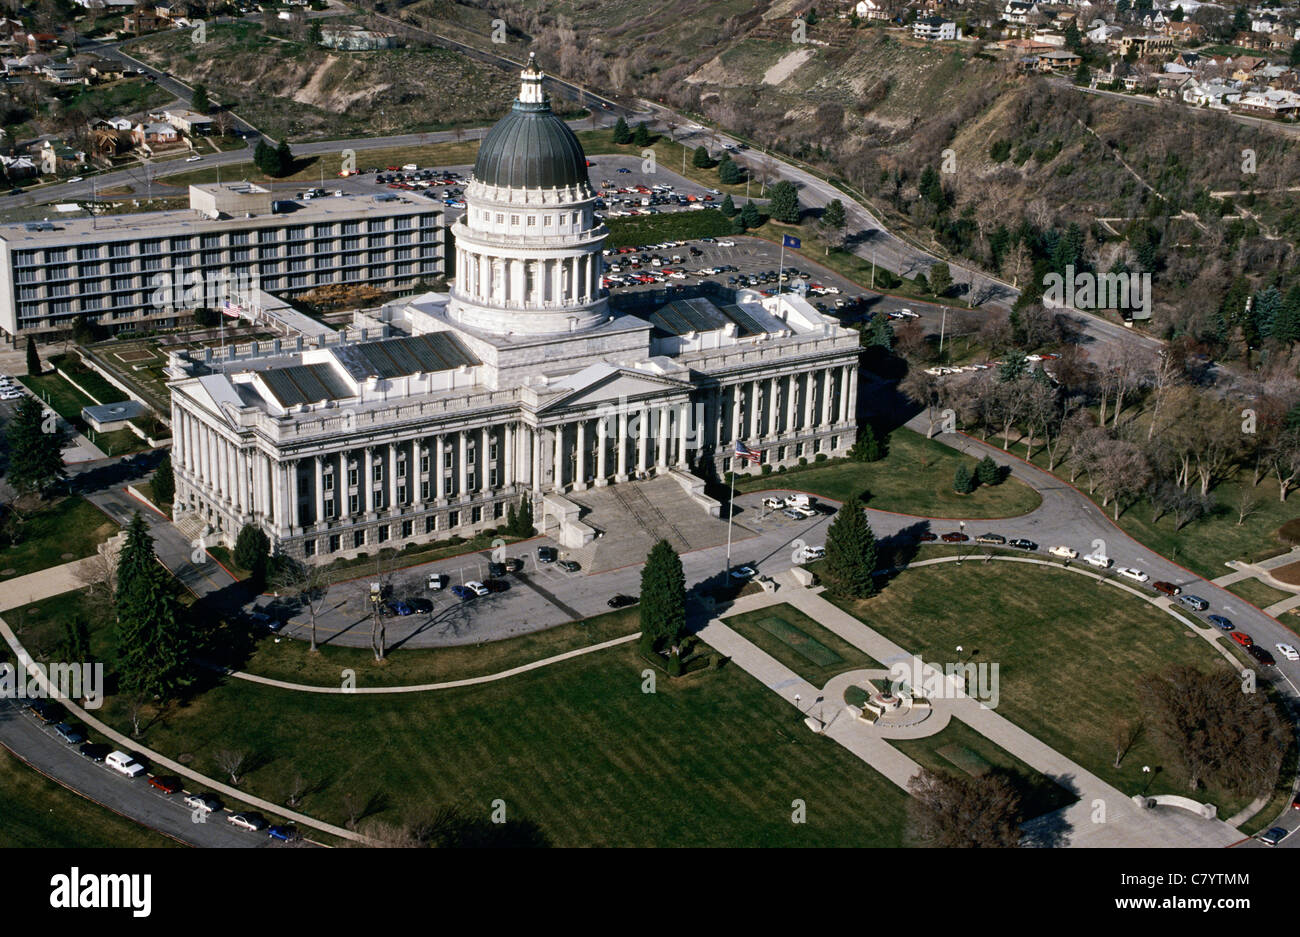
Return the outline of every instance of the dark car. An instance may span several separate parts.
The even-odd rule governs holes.
[[[399,616],[408,616],[412,614],[414,610],[406,601],[396,600],[388,603],[389,611],[393,614]]]
[[[500,562],[489,562],[487,568],[488,572],[488,576],[494,578],[504,576],[507,572],[505,564]]]
[[[166,794],[175,794],[182,790],[182,786],[179,778],[172,776],[156,776],[149,779],[149,785]]]
[[[622,608],[637,604],[639,598],[624,594],[619,594],[610,598],[607,602],[608,607],[616,609]]]
[[[570,560],[563,560],[558,563],[560,568],[567,572],[576,572],[580,570],[581,566],[578,562]]]
[[[492,593],[500,593],[509,590],[509,584],[501,579],[492,578],[483,581],[484,586]]]
[[[1258,645],[1253,644],[1246,647],[1247,653],[1263,666],[1275,666],[1275,660],[1271,653]]]
[[[925,542],[933,542],[938,540],[938,536],[935,532],[926,531],[918,535],[918,540]]]
[[[95,762],[103,762],[105,758],[113,749],[107,744],[93,743],[84,743],[79,748],[79,753]]]
[[[58,722],[61,717],[61,707],[42,700],[34,700],[24,708],[43,723],[51,723]]]
[[[1156,591],[1169,596],[1178,596],[1181,592],[1181,588],[1175,584],[1163,581],[1157,581],[1152,583],[1152,588]]]
[[[948,532],[941,536],[942,541],[950,543],[954,543],[965,542],[969,540],[969,537],[963,533],[955,532]]]
[[[86,741],[86,735],[74,727],[66,723],[59,723],[54,726],[54,731],[66,742],[70,744],[79,744]]]
[[[523,567],[523,562],[520,558],[514,557],[509,557],[504,562],[507,572],[512,573],[518,573],[522,571]]]
[[[272,825],[268,830],[268,837],[274,839],[281,841],[288,842],[296,840],[298,837],[297,829],[291,825]]]
[[[453,585],[450,590],[452,594],[464,600],[469,600],[475,598],[475,593],[471,590],[462,585]]]
[[[557,557],[557,551],[554,547],[542,546],[537,547],[537,558],[540,563],[551,563],[556,561]]]
[[[1031,551],[1035,551],[1039,548],[1037,542],[1022,538],[1017,538],[1009,541],[1007,545],[1020,549]]]
[[[408,603],[416,613],[426,614],[433,611],[433,604],[430,600],[422,598],[413,598],[408,600]]]
[[[1223,616],[1215,614],[1207,616],[1207,620],[1223,631],[1234,631],[1234,625],[1230,620]]]

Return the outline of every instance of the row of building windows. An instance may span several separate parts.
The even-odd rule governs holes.
[[[379,544],[388,542],[395,534],[401,539],[408,539],[416,535],[417,525],[415,520],[406,520],[397,525],[382,524],[372,528],[355,530],[346,535],[337,533],[317,540],[304,541],[304,552],[307,557],[314,557],[319,549],[326,554],[339,552],[344,549],[344,542],[350,543],[350,549],[361,549],[369,542]],[[461,526],[461,511],[454,510],[447,513],[444,526],[439,524],[439,515],[429,515],[422,521],[423,535],[432,534],[442,530],[451,530]],[[484,506],[472,506],[469,512],[469,524],[479,524],[484,518]],[[496,501],[491,507],[493,520],[504,517],[504,504]]]

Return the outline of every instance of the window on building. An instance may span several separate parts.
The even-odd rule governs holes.
[[[372,481],[377,482],[381,482],[383,479],[383,467],[382,463],[377,463],[372,466]]]
[[[499,519],[503,517],[504,510],[504,506],[502,502],[495,502],[493,505],[493,515],[494,519]]]
[[[309,558],[316,555],[316,542],[313,540],[308,540],[303,543],[304,549],[304,555]]]
[[[389,538],[389,525],[380,525],[377,529],[377,542],[382,543],[387,542]]]
[[[404,457],[397,462],[397,477],[400,479],[405,478],[407,474],[407,464]]]
[[[353,535],[353,542],[354,548],[359,548],[365,546],[366,538],[364,530],[356,530]]]
[[[425,518],[425,532],[426,534],[435,532],[437,528],[436,520],[436,516],[430,515]]]
[[[426,501],[430,498],[431,492],[431,487],[429,482],[426,481],[421,483],[421,499]]]
[[[451,529],[460,525],[460,511],[450,511],[448,515],[448,525]]]
[[[332,499],[324,501],[325,515],[325,519],[333,519],[336,515],[335,506],[336,502]]]
[[[330,535],[328,542],[328,549],[331,554],[339,551],[341,544],[341,540],[340,535]]]
[[[471,523],[479,523],[482,519],[482,506],[474,506],[471,510]]]
[[[348,501],[350,514],[355,514],[360,510],[359,495],[349,495]]]
[[[402,522],[401,529],[401,536],[403,539],[410,538],[414,532],[413,521],[407,520]]]

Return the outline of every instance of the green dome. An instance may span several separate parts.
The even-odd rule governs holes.
[[[516,100],[510,112],[493,127],[482,141],[473,172],[474,178],[485,185],[518,188],[563,188],[588,183],[585,154],[575,134],[551,109],[548,102],[528,103]]]

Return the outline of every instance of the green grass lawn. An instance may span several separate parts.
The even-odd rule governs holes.
[[[135,823],[70,791],[28,767],[6,751],[0,749],[0,798],[5,808],[0,811],[0,846],[8,848],[130,848],[177,847],[182,844]]]
[[[921,516],[981,519],[1019,516],[1037,508],[1042,500],[1033,489],[1016,479],[1007,478],[996,486],[981,486],[968,496],[953,491],[953,479],[957,466],[963,462],[973,471],[977,460],[903,427],[889,433],[887,456],[873,464],[838,460],[812,464],[806,468],[765,475],[750,474],[737,478],[737,490],[746,492],[778,488],[795,488],[843,503],[864,487],[870,495],[866,503],[871,508]]]
[[[0,551],[0,571],[15,570],[10,576],[30,573],[94,554],[97,546],[119,530],[118,525],[80,496],[59,498],[51,503],[41,503],[20,525],[22,540]]]
[[[83,433],[108,455],[116,455],[144,451],[150,447],[127,428],[105,433],[92,433],[81,416],[81,409],[96,402],[79,391],[58,374],[50,371],[44,374],[24,376],[18,379],[79,432]]]
[[[146,731],[145,744],[171,756],[190,755],[197,770],[220,773],[214,758],[220,749],[243,749],[252,763],[240,786],[281,803],[295,775],[308,781],[302,810],[333,823],[346,821],[345,797],[369,804],[374,818],[395,823],[446,804],[459,804],[476,816],[486,816],[497,798],[505,802],[509,818],[535,821],[554,846],[901,846],[906,795],[841,747],[804,730],[795,712],[761,684],[731,665],[675,681],[660,676],[656,693],[643,693],[644,660],[629,646],[602,651],[504,681],[464,689],[378,698],[297,694],[232,680],[169,712]],[[124,725],[121,702],[112,699],[102,712],[109,722]],[[792,802],[798,798],[807,806],[807,823],[791,823]]]
[[[815,686],[820,687],[837,674],[858,669],[887,669],[880,663],[813,620],[793,606],[784,604],[731,616],[725,619],[725,624]]]
[[[843,601],[839,604],[885,635],[932,662],[951,662],[957,645],[964,646],[963,659],[999,663],[999,713],[1123,791],[1132,794],[1143,788],[1142,764],[1161,765],[1150,792],[1188,794],[1186,781],[1176,766],[1166,763],[1149,738],[1143,736],[1115,770],[1112,731],[1121,721],[1133,719],[1137,710],[1136,683],[1140,676],[1175,663],[1190,663],[1207,670],[1228,667],[1219,655],[1167,615],[1143,601],[1079,575],[1038,566],[996,563],[934,566],[902,573],[877,596],[863,602]],[[1231,816],[1251,800],[1211,789],[1196,795],[1218,804],[1220,816]]]
[[[1261,609],[1294,596],[1294,593],[1284,591],[1268,585],[1257,579],[1248,579],[1224,587],[1229,591],[1251,603]]]
[[[1031,819],[1073,803],[1077,797],[958,719],[954,719],[940,732],[926,738],[891,741],[891,745],[929,770],[958,774],[980,775],[992,770],[1001,770],[1009,773],[1022,797],[1022,819]]]

